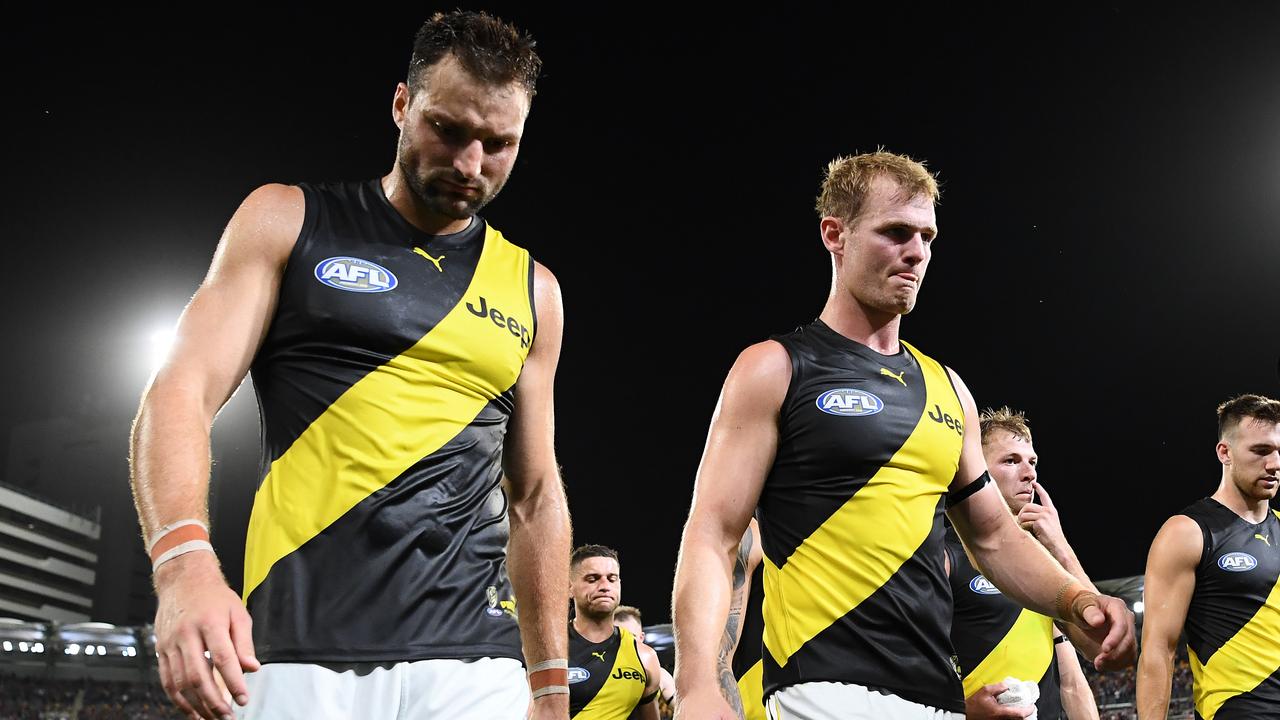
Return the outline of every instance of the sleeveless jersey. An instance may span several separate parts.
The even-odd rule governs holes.
[[[433,237],[413,227],[388,202],[377,179],[361,183],[303,186],[306,217],[282,278],[276,312],[250,371],[259,403],[263,440],[262,475],[248,526],[243,588],[258,657],[267,662],[401,661],[432,658],[521,657],[514,602],[504,563],[508,529],[506,497],[500,487],[502,445],[514,401],[513,390],[534,336],[533,260],[478,217],[461,233]]]
[[[946,550],[951,563],[950,582],[954,603],[951,637],[962,676],[965,697],[969,697],[986,685],[1001,682],[1007,677],[1038,682],[1041,694],[1036,704],[1038,720],[1060,720],[1064,717],[1054,643],[1054,625],[1052,619],[1023,608],[1005,596],[973,567],[954,528],[947,527]]]
[[[842,336],[819,321],[776,339],[790,354],[793,375],[779,414],[779,438],[775,460],[765,482],[758,508],[764,554],[764,695],[803,682],[829,681],[858,684],[943,710],[964,712],[962,687],[951,659],[949,634],[952,600],[943,565],[943,502],[958,468],[964,430],[962,405],[945,367],[904,343],[896,355],[885,356]]]
[[[766,720],[763,691],[763,664],[762,660],[763,640],[763,562],[755,568],[751,577],[747,601],[742,618],[742,629],[739,642],[732,659],[732,670],[737,682],[746,720]]]
[[[1222,720],[1280,718],[1280,524],[1276,511],[1270,512],[1262,523],[1251,524],[1213,498],[1204,498],[1181,511],[1201,527],[1204,544],[1184,627],[1193,677],[1193,696],[1197,718]]]
[[[639,656],[635,636],[625,628],[615,627],[613,634],[602,643],[592,643],[581,636],[571,625],[569,629],[570,650],[569,654],[570,720],[626,720],[642,698],[648,679]]]

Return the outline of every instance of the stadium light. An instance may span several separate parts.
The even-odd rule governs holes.
[[[8,652],[13,650],[13,644],[9,641],[4,641],[2,645],[3,649]]]
[[[1142,600],[1134,601],[1133,607],[1133,611],[1138,614],[1144,613],[1144,603]]]
[[[104,646],[99,645],[98,644],[97,649],[99,655],[104,655],[105,657],[106,651],[106,650]]]
[[[29,648],[29,644],[25,641],[21,641],[18,645],[20,652],[28,652]]]
[[[94,655],[96,651],[95,647],[91,645],[87,645],[84,649],[85,655]]]
[[[42,643],[36,642],[32,647],[32,653],[44,653],[44,647]]]
[[[80,645],[75,643],[71,643],[64,648],[64,653],[68,655],[78,655],[80,651]]]

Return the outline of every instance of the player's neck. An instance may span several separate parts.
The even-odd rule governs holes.
[[[458,219],[434,213],[427,209],[412,190],[397,168],[381,179],[381,187],[389,203],[413,226],[426,233],[434,235],[443,235],[461,232],[471,225],[472,218]]]
[[[864,345],[875,351],[885,355],[893,355],[899,352],[899,331],[901,320],[901,315],[876,310],[859,303],[846,292],[833,292],[829,297],[819,317],[830,328],[841,335]]]
[[[614,627],[612,616],[604,616],[597,619],[578,611],[572,622],[575,630],[585,639],[593,643],[605,642],[613,633]]]
[[[1246,521],[1255,524],[1264,522],[1270,509],[1270,504],[1267,498],[1256,499],[1245,496],[1225,471],[1219,487],[1212,497]]]

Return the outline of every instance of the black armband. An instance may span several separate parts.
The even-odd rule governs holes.
[[[1068,642],[1068,638],[1064,635],[1061,635],[1053,640],[1055,645]]]
[[[644,705],[649,703],[653,701],[658,695],[660,691],[660,688],[649,694],[642,697],[637,705]]]
[[[948,494],[946,500],[946,507],[949,509],[961,503],[980,490],[989,483],[992,479],[988,472],[984,471],[979,477],[963,487]]]

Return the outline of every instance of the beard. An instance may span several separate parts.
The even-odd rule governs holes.
[[[466,220],[480,211],[501,190],[502,186],[492,191],[481,183],[474,197],[468,197],[444,190],[435,183],[441,179],[460,184],[449,170],[435,170],[424,177],[415,174],[402,159],[400,165],[404,180],[419,202],[432,213],[456,220]],[[465,183],[474,188],[476,183]]]
[[[1246,476],[1238,476],[1232,471],[1231,478],[1233,483],[1244,497],[1256,501],[1274,498],[1277,493],[1276,487],[1268,488],[1262,483],[1260,476],[1253,474]]]

